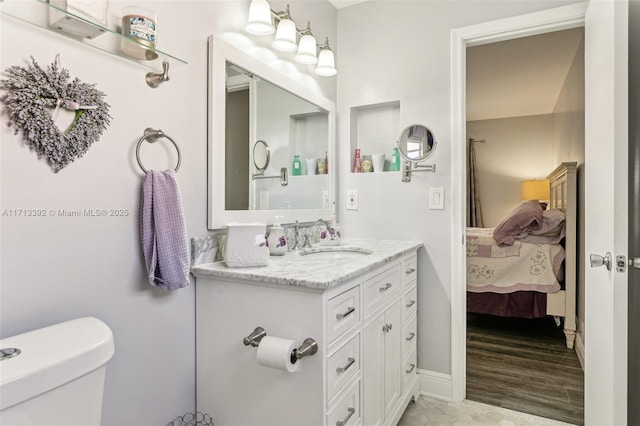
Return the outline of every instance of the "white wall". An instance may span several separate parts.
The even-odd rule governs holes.
[[[426,249],[419,252],[418,364],[420,368],[450,374],[451,344],[451,243],[451,232],[450,191],[452,179],[460,179],[451,175],[450,52],[450,29],[554,7],[574,2],[550,1],[521,1],[515,2],[493,1],[377,1],[363,3],[340,10],[338,14],[338,31],[340,54],[337,58],[338,70],[339,214],[345,236],[417,240],[423,241]],[[350,144],[350,107],[400,100],[400,129],[417,122],[427,125],[435,135],[439,147],[429,163],[437,163],[438,173],[415,174],[411,183],[401,183],[399,173],[369,174],[353,174],[349,172],[352,154]],[[427,203],[428,188],[445,187],[445,210],[429,210]],[[359,189],[359,210],[353,211],[343,208],[347,189]]]
[[[467,137],[478,140],[486,139],[486,143],[475,143],[478,175],[478,185],[484,222],[484,227],[496,227],[507,214],[521,202],[521,181],[533,179],[544,179],[557,166],[553,161],[553,118],[552,113],[532,116],[514,117],[498,119],[471,121],[467,122]]]
[[[117,16],[124,5],[141,4],[157,12],[159,47],[189,62],[187,66],[170,70],[170,81],[153,90],[144,83],[145,68],[81,45],[75,41],[12,20],[2,15],[0,68],[26,65],[31,55],[43,66],[52,63],[57,53],[72,76],[93,84],[107,95],[112,121],[106,133],[84,156],[55,175],[6,125],[6,117],[1,118],[0,209],[40,208],[45,209],[106,208],[129,209],[128,217],[1,217],[0,336],[5,337],[80,316],[93,315],[109,324],[115,335],[116,352],[107,371],[103,418],[104,425],[161,425],[195,409],[195,285],[173,292],[156,291],[146,281],[138,234],[138,214],[142,176],[135,160],[135,145],[146,127],[161,128],[181,146],[183,164],[179,172],[188,237],[206,235],[206,155],[207,121],[206,117],[207,35],[232,35],[254,53],[269,40],[248,39],[241,34],[247,15],[249,1],[110,1],[110,13]],[[337,56],[336,11],[327,1],[292,2],[291,12],[299,26],[310,20],[318,37],[329,36]],[[307,69],[279,60],[280,65],[331,99],[335,99],[336,78],[312,78]],[[146,168],[166,168],[175,163],[172,145],[159,143],[142,151]],[[273,9],[283,10],[287,1],[271,1]]]

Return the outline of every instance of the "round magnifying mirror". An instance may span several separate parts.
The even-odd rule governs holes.
[[[434,152],[436,147],[436,143],[432,133],[427,127],[420,125],[413,125],[406,128],[402,133],[399,140],[399,150],[402,157],[409,161],[418,162],[428,159]]]
[[[259,172],[264,172],[268,168],[270,161],[270,150],[268,145],[264,140],[259,140],[254,144],[253,151],[253,159],[254,165]]]

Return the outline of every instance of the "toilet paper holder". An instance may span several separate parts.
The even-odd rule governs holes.
[[[297,360],[298,359],[315,354],[318,350],[318,346],[316,341],[312,338],[306,338],[303,342],[301,346],[293,351],[293,354]],[[261,341],[267,334],[263,327],[256,327],[253,332],[248,335],[249,336],[244,337],[243,342],[245,346],[258,347]]]

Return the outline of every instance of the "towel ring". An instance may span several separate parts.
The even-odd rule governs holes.
[[[172,138],[167,135],[161,130],[157,130],[150,128],[146,128],[143,135],[139,140],[136,147],[136,158],[139,165],[146,175],[149,171],[144,167],[140,158],[140,147],[143,141],[147,140],[151,143],[156,142],[159,138],[163,137],[169,140],[173,144],[177,151],[178,155],[178,159],[177,164],[174,170],[175,173],[179,170],[181,163],[181,152],[176,142]]]

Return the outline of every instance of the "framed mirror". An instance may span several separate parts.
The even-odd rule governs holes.
[[[276,215],[285,217],[283,222],[310,221],[331,216],[335,203],[335,103],[218,37],[209,36],[208,79],[208,229],[219,229],[233,221],[257,221],[270,224]],[[307,160],[321,159],[328,163],[327,174],[319,174],[306,170]],[[293,171],[295,159],[302,169]]]
[[[402,157],[407,160],[414,162],[421,162],[431,157],[436,149],[436,142],[432,133],[426,126],[420,125],[410,125],[401,134],[399,141],[399,150]]]

